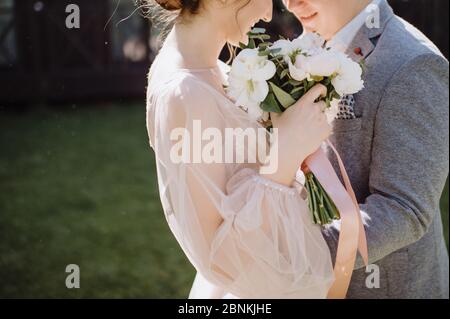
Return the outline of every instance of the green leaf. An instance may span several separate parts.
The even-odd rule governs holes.
[[[256,44],[254,40],[255,39],[250,39],[249,42],[248,48],[253,49],[257,48],[256,47]]]
[[[342,98],[334,89],[331,94],[332,100],[333,98],[336,99],[340,99]]]
[[[266,29],[262,28],[255,27],[257,28],[253,28],[250,32],[252,34],[264,34],[266,31]]]
[[[286,109],[293,105],[296,101],[286,92],[282,89],[273,83],[271,82],[269,82],[270,86],[271,86],[272,90],[280,104]]]
[[[306,91],[308,91],[316,84],[315,81],[309,81],[307,82]]]
[[[258,56],[267,56],[271,53],[270,52],[269,50],[264,50],[266,51],[260,51],[258,54]]]
[[[282,51],[282,49],[280,48],[274,48],[276,49],[271,49],[269,50],[272,55],[276,55]]]
[[[277,55],[273,57],[270,59],[270,60],[274,62],[276,61],[278,62],[282,62],[284,58],[282,55]]]
[[[295,79],[291,79],[287,82],[293,86],[296,86],[294,87],[301,85],[302,83],[302,82],[294,80]]]
[[[246,49],[247,47],[248,46],[243,43],[241,42],[240,41],[239,46],[241,49]]]
[[[293,86],[289,83],[289,81],[285,82],[281,85],[281,88],[285,88],[289,86]]]
[[[322,83],[322,84],[326,86],[330,85],[331,81],[332,78],[330,77],[326,77]]]
[[[269,93],[265,100],[262,102],[261,106],[262,110],[266,111],[267,112],[281,113],[283,112],[275,97],[276,96],[272,93]]]
[[[304,95],[302,91],[298,91],[298,92],[292,94],[292,97],[297,101]]]
[[[303,90],[303,88],[304,87],[300,86],[295,88],[289,93],[292,95]]]
[[[254,39],[259,40],[263,42],[265,41],[263,40],[269,40],[272,38],[268,35],[251,35],[247,36],[251,39]]]
[[[281,73],[280,75],[280,79],[282,79],[288,75],[289,74],[289,70],[288,69],[284,69]]]

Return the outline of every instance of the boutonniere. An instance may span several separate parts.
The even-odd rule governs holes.
[[[362,49],[359,47],[358,47],[354,49],[354,52],[356,55],[363,56]]]

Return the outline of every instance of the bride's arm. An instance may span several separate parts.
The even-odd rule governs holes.
[[[191,83],[181,83],[174,92],[161,101],[161,107],[157,110],[156,137],[160,190],[170,227],[187,256],[199,272],[211,282],[240,297],[253,298],[312,298],[325,297],[333,276],[330,255],[319,228],[313,225],[305,203],[295,189],[276,182],[284,180],[288,185],[300,162],[295,163],[291,172],[282,170],[265,179],[252,169],[244,169],[237,172],[229,172],[230,165],[198,163],[175,163],[170,156],[174,143],[170,138],[170,132],[176,128],[182,127],[193,133],[193,121],[201,121],[203,128],[218,128],[223,132],[226,124],[219,106],[209,93],[199,87],[191,88]]]

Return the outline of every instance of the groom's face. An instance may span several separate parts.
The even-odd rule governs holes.
[[[346,11],[350,10],[349,5],[355,0],[283,0],[286,6],[300,21],[306,31],[318,33],[328,40],[332,38],[337,31],[342,27],[341,24],[340,17],[346,14]]]

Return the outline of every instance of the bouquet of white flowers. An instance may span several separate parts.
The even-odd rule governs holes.
[[[249,45],[241,45],[242,50],[233,61],[229,77],[228,95],[235,101],[237,106],[244,108],[252,119],[261,123],[268,128],[271,128],[270,112],[281,113],[291,106],[315,85],[319,83],[327,86],[327,96],[323,98],[327,106],[325,111],[327,118],[330,123],[335,119],[339,111],[339,101],[346,95],[358,93],[363,87],[361,66],[343,53],[327,47],[324,39],[315,33],[309,33],[294,40],[281,39],[273,43],[269,42],[271,36],[266,35],[264,29],[256,28],[249,33]],[[326,225],[340,218],[339,212],[334,203],[312,172],[304,168],[305,178],[305,186],[308,191],[308,203],[313,216],[314,224]]]

